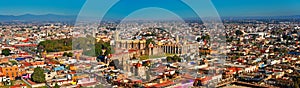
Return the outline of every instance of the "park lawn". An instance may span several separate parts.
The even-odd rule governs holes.
[[[165,54],[165,56],[171,56],[171,57],[175,55],[178,55],[176,54]]]
[[[0,86],[0,88],[9,88],[17,83],[19,83],[26,84],[27,88],[32,88],[23,81],[21,80],[11,80],[11,84],[13,85]],[[45,88],[47,88],[46,86]]]
[[[0,86],[0,88],[10,88],[10,86],[13,86],[16,81],[15,80],[11,80],[11,85]]]
[[[150,59],[157,58],[165,57],[167,55],[153,55],[149,56]]]
[[[140,56],[140,60],[145,60],[159,58],[167,56],[165,55],[150,55],[152,56],[146,55],[142,55],[144,56]]]
[[[140,56],[140,60],[145,60],[149,59],[149,56],[147,55],[142,55],[144,56]]]

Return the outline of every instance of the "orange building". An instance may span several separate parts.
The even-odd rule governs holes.
[[[7,58],[1,58],[0,61],[0,63],[8,63],[9,61],[9,59]]]
[[[11,66],[7,65],[6,66],[0,67],[1,69],[1,73],[5,76],[10,78],[10,80],[15,80],[16,77],[21,76],[23,76],[21,75],[26,73],[25,70],[23,70],[19,68],[17,68],[19,67],[15,65]]]
[[[45,64],[44,61],[33,61],[35,62],[31,62],[31,65],[35,66],[38,65],[44,65]]]
[[[33,62],[25,62],[21,63],[26,67],[31,66],[37,67],[36,66],[42,67],[45,66],[45,62],[43,61],[35,61]]]
[[[207,54],[211,54],[212,52],[212,50],[208,48],[201,48],[200,50],[199,48],[199,53]]]
[[[76,71],[76,69],[77,69],[75,65],[72,64],[72,66],[71,64],[69,69],[72,71]]]

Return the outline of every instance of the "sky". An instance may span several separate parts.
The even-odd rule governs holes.
[[[296,15],[300,15],[300,0],[211,0],[213,4],[220,16],[283,16]],[[46,14],[69,15],[79,15],[81,8],[85,5],[86,0],[0,0],[0,15],[17,15],[32,14],[39,15]],[[131,13],[138,10],[149,7],[159,7],[172,12],[180,16],[191,17],[195,16],[195,14],[191,8],[183,3],[179,0],[121,0],[111,8],[108,12],[106,16],[109,17],[115,17],[126,16]],[[157,9],[149,10],[142,13],[149,14],[153,16],[156,15],[168,15],[160,13]],[[92,8],[89,12],[87,16],[95,16],[94,13],[102,7],[96,3],[94,7],[98,8]],[[205,5],[205,3],[199,3],[199,5]]]

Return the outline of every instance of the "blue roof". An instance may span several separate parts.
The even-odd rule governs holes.
[[[21,57],[17,57],[19,58],[15,58],[15,60],[20,61],[21,60],[25,60],[25,58]]]
[[[194,62],[190,62],[190,64],[197,64]]]
[[[55,66],[54,71],[64,70],[65,69],[64,66],[58,66],[60,67],[56,67]]]
[[[262,64],[258,67],[265,67],[267,65],[264,64]]]
[[[288,54],[296,55],[300,55],[300,52],[288,52]]]
[[[103,55],[99,55],[97,58],[97,59],[102,61],[102,63],[105,59],[105,56]]]

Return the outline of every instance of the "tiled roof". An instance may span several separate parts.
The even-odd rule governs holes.
[[[159,88],[164,87],[174,84],[174,82],[170,81],[168,81],[163,83],[157,84],[156,84],[152,87]]]

